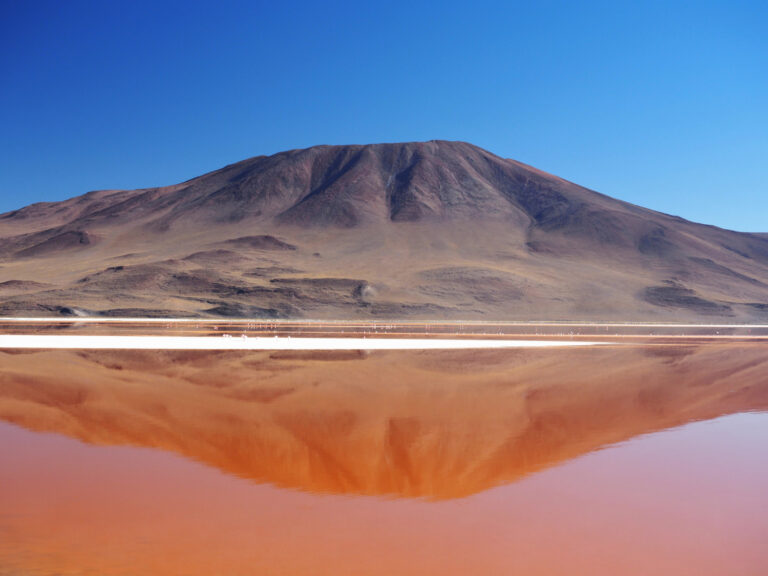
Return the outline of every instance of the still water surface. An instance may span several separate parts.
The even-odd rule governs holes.
[[[768,569],[768,449],[768,349],[762,344],[604,346],[595,349],[332,353],[72,351],[0,352],[0,574],[356,574],[765,574]]]

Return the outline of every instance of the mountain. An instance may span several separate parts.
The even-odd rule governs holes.
[[[464,142],[435,142],[317,147],[252,158],[173,186],[128,191],[104,189],[61,202],[35,204],[0,216],[0,315],[209,316],[295,318],[423,318],[513,320],[690,320],[761,321],[768,319],[768,235],[739,233],[691,222],[619,201]]]

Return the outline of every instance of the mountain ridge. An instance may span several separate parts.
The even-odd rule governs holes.
[[[0,215],[0,281],[35,282],[59,287],[0,299],[0,310],[12,314],[80,309],[91,315],[117,310],[208,316],[213,310],[284,317],[437,317],[507,319],[619,318],[630,319],[721,317],[748,320],[765,318],[763,306],[768,302],[768,235],[730,231],[658,212],[601,194],[514,160],[505,159],[465,142],[436,140],[425,142],[313,147],[246,159],[171,186],[130,190],[98,190],[60,202],[35,204]],[[98,295],[100,288],[80,281],[126,264],[131,275],[110,284],[121,292]],[[359,282],[354,292],[378,295],[364,302],[350,294],[335,293],[317,278],[340,278]],[[270,247],[237,239],[266,236],[297,249],[278,258]],[[133,276],[158,276],[156,296],[137,294]],[[276,291],[285,279],[262,271],[285,268],[294,292]],[[189,293],[178,292],[178,274],[194,277]],[[163,302],[163,306],[146,306],[148,300]],[[211,283],[229,287],[212,292]],[[67,259],[69,267],[53,261]]]

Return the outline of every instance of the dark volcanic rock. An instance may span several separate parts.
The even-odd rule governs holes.
[[[4,282],[0,282],[0,293],[17,292],[23,292],[48,288],[49,285],[33,281],[13,280],[9,280]]]
[[[163,309],[133,308],[116,308],[97,312],[99,316],[107,317],[130,318],[158,318],[179,317],[178,311]]]
[[[262,250],[288,250],[292,251],[297,249],[297,247],[288,243],[282,241],[270,235],[257,235],[237,238],[226,241],[224,244],[235,247]]]
[[[638,245],[638,250],[643,254],[663,257],[669,255],[675,251],[675,245],[670,242],[666,237],[666,231],[662,228],[656,228],[640,237]]]
[[[82,316],[86,315],[78,308],[60,305],[51,305],[38,302],[21,300],[22,301],[12,301],[0,303],[0,316],[11,316],[37,314],[47,315],[74,316]]]
[[[68,231],[48,238],[41,242],[17,252],[16,256],[20,258],[28,258],[42,256],[63,251],[85,247],[93,243],[94,239],[92,235],[84,231]]]
[[[688,309],[701,314],[710,315],[716,314],[727,315],[731,310],[730,305],[714,302],[701,298],[692,290],[678,284],[670,283],[669,285],[647,287],[643,296],[646,301],[657,306]]]

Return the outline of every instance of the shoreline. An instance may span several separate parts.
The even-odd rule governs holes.
[[[392,319],[362,320],[288,319],[242,318],[177,318],[101,317],[85,316],[64,318],[58,317],[0,317],[0,323],[22,324],[26,323],[89,324],[193,324],[216,325],[234,325],[249,324],[262,326],[275,325],[279,326],[310,325],[383,327],[388,326],[496,326],[521,327],[596,327],[619,328],[626,327],[661,328],[768,329],[768,324],[740,324],[712,323],[627,321],[605,322],[543,320],[520,321],[510,320],[396,320]]]

